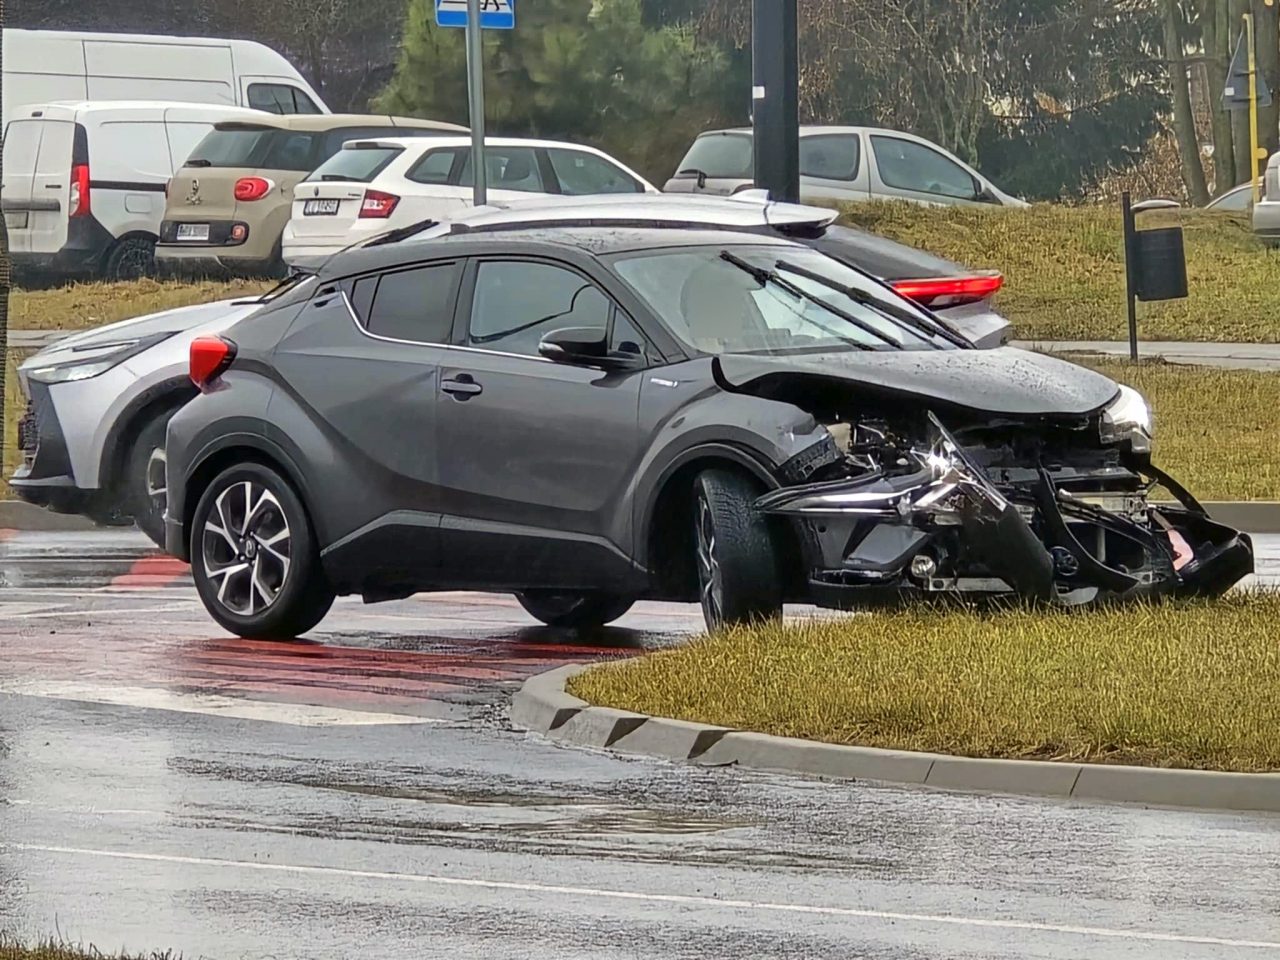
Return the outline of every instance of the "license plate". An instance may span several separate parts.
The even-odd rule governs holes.
[[[28,211],[15,211],[5,213],[4,217],[7,228],[12,229],[27,229],[29,221],[29,215]]]
[[[208,224],[199,224],[181,223],[177,225],[176,238],[179,241],[184,241],[201,242],[208,241],[210,233],[210,228]]]
[[[338,213],[340,201],[336,199],[315,199],[305,201],[303,210],[304,216],[327,215],[335,215]]]

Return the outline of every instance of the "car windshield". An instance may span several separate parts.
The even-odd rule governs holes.
[[[678,337],[702,352],[717,354],[731,353],[786,354],[856,350],[921,350],[946,349],[969,345],[930,315],[859,272],[823,254],[805,248],[779,245],[681,247],[623,255],[613,261],[613,269],[648,303]]]
[[[263,154],[265,145],[273,130],[261,127],[227,127],[212,129],[191,153],[185,166],[222,167],[254,167]]]
[[[369,144],[349,146],[339,151],[323,163],[307,177],[307,181],[336,181],[370,183],[403,151],[403,147]]]

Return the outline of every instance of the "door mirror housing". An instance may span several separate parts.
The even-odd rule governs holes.
[[[609,369],[629,369],[640,365],[643,359],[639,354],[611,352],[608,347],[608,330],[603,327],[574,327],[551,331],[542,338],[539,344],[539,355],[556,362]]]
[[[996,205],[1002,205],[1002,202],[989,186],[979,183],[975,198],[978,202]]]

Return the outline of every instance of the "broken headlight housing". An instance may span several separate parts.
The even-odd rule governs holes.
[[[1149,405],[1139,392],[1125,385],[1120,385],[1118,397],[1102,412],[1100,423],[1100,440],[1108,444],[1128,442],[1132,451],[1136,453],[1150,453],[1154,428],[1154,420]]]

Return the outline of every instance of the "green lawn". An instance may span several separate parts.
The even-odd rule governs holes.
[[[845,221],[970,266],[1000,270],[1007,280],[997,299],[998,308],[1014,323],[1019,338],[1127,340],[1121,222],[1118,207],[1068,207],[1040,204],[1025,210],[950,207],[928,208],[902,203],[869,203],[843,207]],[[1201,211],[1143,214],[1139,225],[1184,224],[1190,297],[1186,300],[1138,305],[1141,338],[1203,341],[1280,342],[1280,251],[1269,251],[1253,238],[1247,218]]]
[[[592,703],[644,713],[820,741],[983,757],[1095,762],[1241,771],[1280,771],[1280,649],[1274,625],[1280,617],[1280,594],[1253,592],[1211,601],[1083,612],[1010,610],[974,613],[923,606],[789,626],[778,623],[728,630],[649,657],[597,667],[569,682],[570,692]]]
[[[270,283],[261,281],[206,281],[183,283],[143,280],[130,283],[96,283],[76,284],[44,290],[15,290],[10,298],[9,328],[15,330],[70,330],[98,326],[167,309],[254,294],[269,288]]]

